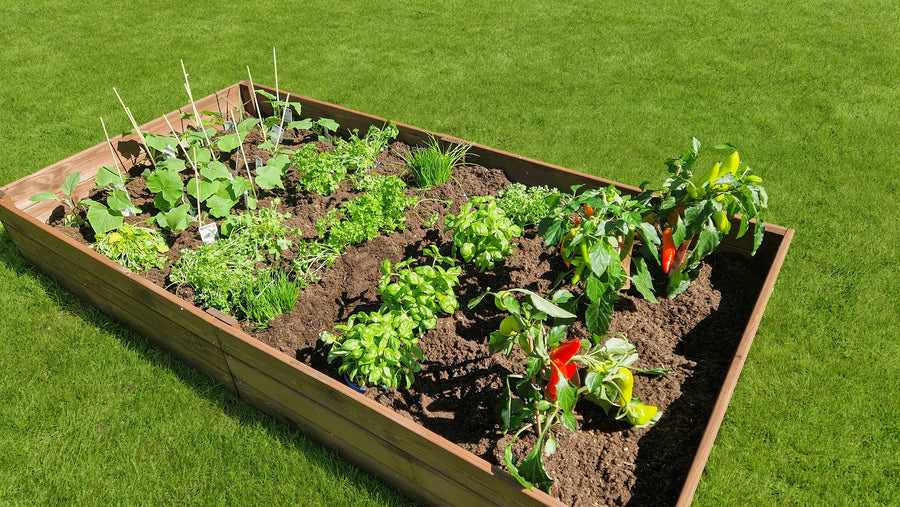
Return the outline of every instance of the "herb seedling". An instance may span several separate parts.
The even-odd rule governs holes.
[[[513,253],[513,248],[518,244],[509,242],[522,234],[522,228],[512,222],[497,205],[496,200],[493,196],[476,196],[461,206],[459,215],[448,214],[445,218],[445,224],[448,231],[453,233],[453,256],[460,255],[467,262],[473,261],[475,265],[479,267],[481,272],[494,268],[495,264]]]
[[[432,134],[426,145],[408,152],[400,153],[400,157],[407,163],[418,187],[425,190],[448,181],[452,175],[452,168],[465,163],[465,159],[470,146],[466,144],[460,144],[443,150],[437,139]]]
[[[166,253],[169,249],[163,236],[155,230],[123,223],[118,229],[105,233],[97,234],[96,241],[92,246],[97,252],[119,264],[135,272],[144,271],[151,268],[163,268],[167,258],[161,254]]]

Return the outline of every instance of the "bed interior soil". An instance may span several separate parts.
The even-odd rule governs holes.
[[[653,305],[629,290],[616,304],[610,331],[624,334],[641,355],[636,367],[670,369],[666,377],[637,377],[633,394],[664,412],[658,424],[648,429],[635,429],[604,414],[599,408],[585,401],[578,405],[580,432],[564,432],[555,455],[544,459],[549,475],[557,480],[550,494],[570,505],[670,504],[677,498],[763,280],[753,272],[749,260],[737,254],[713,254],[704,265],[698,278],[683,295]],[[453,315],[439,319],[438,325],[419,340],[426,359],[410,390],[367,389],[364,394],[501,468],[501,455],[510,438],[499,431],[493,405],[506,374],[522,370],[517,358],[488,353],[487,338],[504,317],[489,299],[470,311],[465,304],[488,289],[523,287],[545,295],[553,291],[558,276],[566,270],[560,258],[543,246],[543,239],[532,226],[526,229],[513,256],[490,272],[480,274],[472,264],[465,265],[456,292],[461,308]],[[472,165],[454,169],[454,179],[427,191],[417,190],[397,153],[410,147],[397,142],[379,156],[377,172],[399,174],[407,184],[407,195],[418,195],[421,204],[408,211],[405,230],[353,247],[322,273],[321,279],[302,291],[294,311],[280,316],[265,330],[243,322],[242,329],[261,341],[337,378],[337,363],[327,364],[327,350],[318,339],[318,334],[346,321],[353,312],[378,309],[377,283],[381,275],[380,264],[385,258],[395,262],[420,253],[427,244],[436,244],[445,255],[450,254],[451,236],[442,231],[443,220],[428,228],[422,224],[434,214],[456,213],[468,197],[496,193],[511,183],[501,171]],[[259,203],[268,207],[274,197],[282,198],[277,210],[293,214],[287,224],[301,229],[305,239],[316,238],[315,221],[342,201],[356,195],[346,180],[332,196],[324,197],[294,189],[298,176],[293,169],[284,185],[290,190],[270,192]],[[127,187],[134,203],[145,212],[127,220],[133,223],[149,219],[153,204],[140,173],[145,167],[138,165],[130,173],[135,179]],[[200,243],[195,222],[185,232],[170,240],[169,265],[177,261],[183,248],[195,248]],[[143,276],[190,302],[194,291],[168,283],[169,267],[144,271]],[[49,222],[85,245],[94,240],[88,228],[62,227],[59,212]],[[291,148],[316,139],[303,131],[285,142]],[[520,437],[516,455],[521,458],[533,441]],[[590,339],[586,329],[576,324],[569,336]],[[654,279],[663,280],[661,273],[654,273]]]

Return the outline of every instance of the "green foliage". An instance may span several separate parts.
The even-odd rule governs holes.
[[[363,387],[369,385],[383,385],[387,387],[398,388],[404,385],[408,389],[414,381],[413,374],[421,369],[419,361],[424,361],[424,355],[417,345],[418,339],[414,332],[415,325],[412,318],[404,311],[394,310],[386,313],[376,312],[351,314],[346,325],[342,324],[335,327],[338,335],[327,332],[320,333],[320,339],[331,347],[328,357],[329,363],[339,358],[342,363],[338,370],[352,381]]]
[[[494,268],[495,264],[513,253],[513,249],[518,243],[510,243],[510,240],[521,235],[523,229],[511,221],[497,205],[496,200],[493,196],[476,196],[461,206],[459,215],[448,214],[445,218],[445,224],[448,231],[453,233],[453,256],[460,255],[467,262],[473,261],[479,267],[481,272]]]
[[[265,284],[257,281],[260,274],[256,272],[256,265],[268,255],[279,258],[282,250],[289,248],[293,243],[291,236],[299,235],[299,230],[286,227],[281,222],[290,216],[278,213],[275,209],[277,199],[270,208],[260,209],[258,213],[247,212],[227,219],[222,226],[222,239],[213,243],[203,244],[196,250],[184,250],[180,259],[172,268],[170,279],[174,284],[191,286],[196,292],[196,300],[205,306],[213,307],[226,312],[231,312],[233,308],[250,308],[255,318],[270,313],[266,298],[261,303],[263,310],[253,306],[251,301],[261,293]],[[263,273],[263,277],[269,276],[278,279],[276,275]],[[295,280],[294,285],[301,286],[304,282]],[[284,286],[276,292],[284,292]]]
[[[443,313],[452,314],[458,307],[458,302],[454,294],[454,288],[458,283],[461,268],[454,266],[454,260],[440,254],[436,246],[431,245],[423,251],[424,255],[433,259],[430,265],[420,265],[413,268],[409,267],[415,259],[405,259],[392,267],[387,259],[382,264],[383,275],[379,282],[378,289],[382,302],[381,312],[402,311],[408,314],[415,323],[415,332],[419,334],[435,327],[438,314]],[[439,264],[451,266],[449,270]]]
[[[412,151],[399,154],[408,165],[418,187],[424,190],[448,181],[452,176],[452,170],[455,166],[465,163],[465,158],[470,147],[466,144],[461,144],[443,149],[440,144],[434,136],[430,136],[426,146],[412,149]]]
[[[29,199],[34,202],[59,201],[64,207],[66,212],[65,221],[65,226],[78,226],[83,224],[83,220],[76,214],[76,208],[82,205],[83,202],[76,203],[72,195],[80,181],[81,175],[78,171],[68,174],[62,185],[61,190],[62,198],[53,192],[42,192],[32,195]]]
[[[336,190],[347,174],[347,170],[338,154],[331,152],[319,152],[313,144],[307,144],[297,150],[291,158],[291,166],[297,168],[301,171],[300,186],[319,195],[328,196]]]
[[[342,360],[338,371],[361,386],[381,384],[388,387],[399,388],[402,382],[408,390],[414,380],[414,373],[420,370],[420,362],[425,358],[417,345],[419,336],[427,330],[435,327],[438,313],[453,313],[459,306],[453,291],[462,269],[456,267],[445,268],[439,264],[454,265],[454,260],[440,254],[436,246],[431,245],[422,253],[433,260],[430,264],[409,268],[415,259],[406,259],[392,266],[388,259],[382,263],[383,275],[377,287],[383,303],[378,312],[356,313],[349,318],[347,324],[336,326],[337,335],[327,332],[320,333],[320,339],[331,347],[328,357],[329,363],[336,359]]]
[[[335,140],[334,151],[318,151],[314,145],[305,145],[292,156],[290,164],[301,172],[300,185],[307,190],[325,196],[329,195],[337,189],[349,172],[360,176],[374,165],[377,157],[397,134],[399,130],[392,122],[382,128],[371,126],[364,137],[360,138],[356,130],[352,131],[348,140],[339,138]]]
[[[527,186],[520,183],[514,183],[500,190],[497,200],[497,206],[517,225],[523,228],[530,225],[538,225],[543,219],[553,216],[565,195],[556,188],[552,189],[546,186]]]
[[[320,218],[316,227],[319,235],[338,250],[343,251],[347,246],[373,239],[381,233],[388,233],[402,229],[406,218],[404,213],[406,208],[417,205],[418,200],[415,196],[407,197],[404,192],[405,183],[395,176],[387,176],[376,174],[370,174],[360,180],[355,187],[365,192],[354,200],[344,202],[341,207],[330,210],[325,217]]]
[[[379,154],[387,148],[391,140],[397,137],[399,131],[395,124],[390,122],[383,127],[370,126],[363,138],[358,137],[358,130],[354,129],[347,140],[340,138],[335,140],[335,152],[351,173],[358,173],[366,171],[375,165],[375,161]]]
[[[259,325],[265,325],[279,315],[293,310],[300,292],[306,285],[303,279],[299,278],[292,280],[288,272],[271,268],[258,271],[257,275],[250,286],[246,286],[238,301],[238,306],[241,312],[248,320]]]
[[[698,274],[702,260],[716,249],[726,235],[730,232],[731,222],[735,217],[740,216],[738,228],[734,234],[735,238],[740,238],[748,231],[751,219],[755,219],[753,242],[751,253],[755,253],[762,241],[765,227],[761,214],[768,208],[768,196],[759,176],[753,174],[749,167],[741,164],[738,154],[730,144],[716,145],[716,149],[727,150],[732,153],[724,161],[715,164],[702,175],[694,173],[693,168],[700,156],[700,142],[695,138],[683,155],[665,160],[669,175],[661,187],[655,188],[646,183],[641,187],[644,191],[641,197],[649,201],[654,195],[658,196],[653,209],[660,228],[672,228],[675,245],[678,253],[670,270],[667,291],[668,297],[672,297],[685,291]]]
[[[635,427],[646,427],[658,421],[661,415],[655,407],[643,405],[640,399],[631,396],[632,373],[626,369],[639,359],[635,349],[622,335],[593,335],[591,341],[565,340],[570,326],[577,316],[564,308],[573,306],[573,295],[567,290],[557,291],[549,301],[531,291],[516,288],[495,293],[489,291],[468,303],[470,308],[478,305],[485,296],[492,296],[498,309],[509,312],[498,330],[490,334],[489,349],[491,353],[503,352],[508,358],[517,344],[525,355],[524,372],[509,374],[497,399],[496,411],[502,431],[515,433],[505,449],[503,461],[512,475],[525,487],[537,487],[549,493],[554,481],[543,466],[543,457],[555,453],[557,436],[564,430],[577,431],[578,422],[574,409],[581,398],[596,403],[608,413],[615,407],[617,419],[627,418]],[[527,456],[517,463],[512,450],[520,435],[530,429],[536,432],[536,443]],[[581,383],[570,383],[578,374],[579,366],[586,369]],[[645,374],[668,374],[664,369],[637,370]],[[522,301],[515,297],[516,293],[527,296]],[[586,343],[590,348],[582,355],[581,350]],[[547,325],[552,317],[552,326],[548,330]]]
[[[277,207],[280,203],[280,199],[274,199],[269,208],[260,208],[257,213],[247,212],[228,216],[221,224],[220,233],[225,237],[237,237],[247,242],[255,253],[252,259],[256,262],[262,262],[268,254],[276,260],[280,259],[282,251],[291,247],[294,243],[293,238],[301,236],[300,229],[286,226],[283,222],[291,218],[291,213],[281,213],[277,211]]]
[[[593,334],[605,334],[609,328],[614,302],[619,299],[618,293],[630,282],[649,301],[658,302],[653,293],[652,281],[645,262],[639,257],[631,258],[635,238],[639,238],[647,255],[658,259],[657,246],[661,241],[653,225],[643,220],[652,211],[645,199],[631,198],[611,185],[604,188],[586,190],[579,194],[580,186],[572,187],[573,195],[560,205],[553,215],[542,220],[538,231],[545,236],[545,245],[559,251],[567,267],[572,267],[572,284],[577,286],[583,281],[588,301],[586,324]],[[634,274],[629,274],[633,262]]]
[[[123,223],[116,231],[97,234],[96,241],[92,246],[97,252],[125,267],[135,272],[139,272],[152,268],[163,268],[167,258],[161,254],[167,252],[169,249],[161,233],[155,230]]]

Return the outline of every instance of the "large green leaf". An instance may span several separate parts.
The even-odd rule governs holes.
[[[80,172],[76,171],[68,175],[64,181],[62,185],[62,193],[67,196],[71,196],[80,181],[81,177]]]
[[[96,203],[89,208],[87,212],[87,219],[96,234],[101,234],[116,229],[122,225],[124,221],[123,216],[118,211],[110,209],[100,203]]]
[[[657,303],[659,302],[653,293],[653,283],[645,260],[641,257],[635,257],[634,260],[635,268],[635,272],[631,277],[632,284],[645,299],[653,303]]]

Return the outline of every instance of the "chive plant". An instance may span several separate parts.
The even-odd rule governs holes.
[[[466,144],[457,145],[444,151],[437,140],[432,135],[426,146],[400,154],[401,158],[409,165],[417,186],[425,190],[448,181],[452,175],[452,168],[464,162],[470,146]]]

